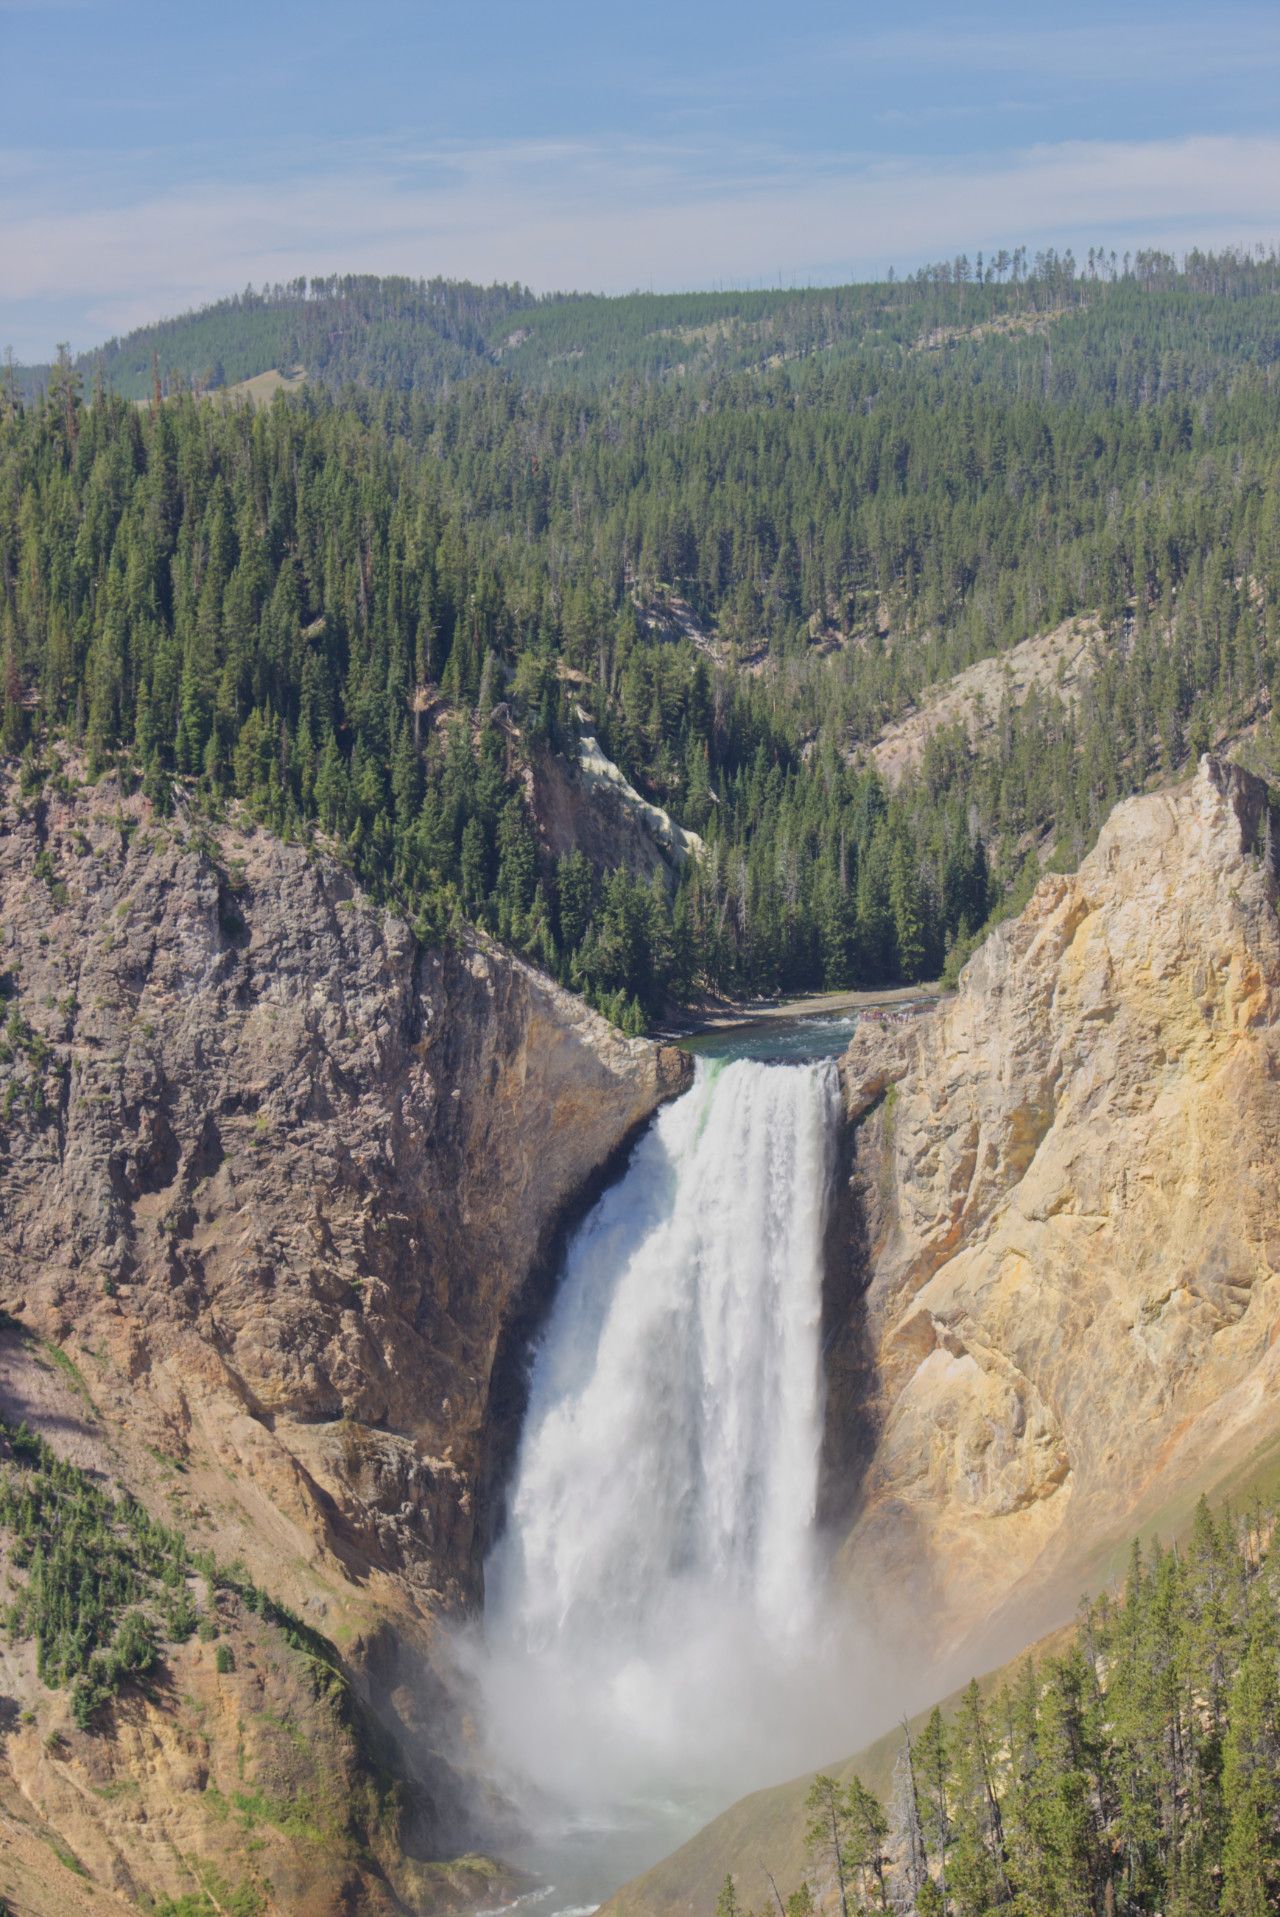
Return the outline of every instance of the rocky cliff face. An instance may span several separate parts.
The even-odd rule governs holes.
[[[1120,805],[1075,877],[1046,877],[1019,919],[996,932],[967,966],[956,998],[908,1028],[863,1022],[841,1068],[856,1137],[853,1188],[867,1284],[858,1328],[872,1385],[861,1421],[866,1472],[840,1564],[852,1586],[897,1579],[927,1617],[933,1646],[1001,1647],[1012,1612],[1025,1619],[1076,1597],[1095,1555],[1185,1494],[1222,1481],[1280,1431],[1280,1156],[1280,943],[1271,805],[1264,784],[1208,758],[1188,786]]]
[[[291,1606],[339,1647],[358,1694],[388,1729],[422,1828],[396,1831],[382,1877],[363,1862],[358,1831],[335,1850],[284,1821],[271,1825],[272,1874],[300,1909],[422,1909],[436,1893],[413,1860],[463,1827],[441,1754],[446,1703],[431,1674],[433,1620],[477,1595],[480,1559],[522,1406],[522,1356],[548,1291],[560,1232],[655,1105],[686,1081],[681,1055],[621,1037],[533,970],[474,941],[423,953],[404,925],[359,896],[336,865],[261,834],[153,818],[140,798],[61,781],[3,800],[0,1091],[0,1301],[30,1332],[0,1351],[0,1412],[29,1416],[86,1469],[125,1486]],[[866,1018],[841,1066],[850,1123],[848,1191],[833,1228],[828,1354],[832,1407],[826,1503],[847,1588],[895,1596],[873,1610],[966,1671],[1060,1612],[1134,1526],[1247,1469],[1280,1432],[1280,1160],[1280,930],[1271,802],[1261,782],[1209,759],[1188,786],[1120,806],[1077,876],[1045,878],[1027,909],[974,956],[953,999],[909,1023]],[[39,1689],[18,1653],[3,1664],[0,1818],[17,1847],[50,1811],[107,1894],[180,1894],[195,1878],[173,1858],[223,1857],[225,1882],[260,1806],[320,1788],[288,1768],[300,1741],[330,1750],[323,1769],[364,1789],[374,1771],[310,1709],[281,1648],[224,1602],[236,1676],[209,1670],[209,1644],[174,1653],[172,1690],[123,1714],[119,1764],[54,1714],[25,1724],[16,1706]],[[226,1850],[188,1820],[190,1790],[241,1809]]]
[[[123,1482],[169,1507],[199,1544],[242,1559],[256,1579],[339,1643],[359,1686],[410,1751],[432,1746],[437,1702],[422,1660],[437,1613],[475,1598],[488,1525],[520,1410],[522,1350],[548,1290],[557,1237],[568,1215],[660,1101],[682,1087],[690,1067],[681,1053],[623,1037],[532,968],[471,938],[448,950],[422,951],[405,924],[359,895],[336,864],[260,833],[159,818],[108,781],[88,789],[60,776],[25,796],[8,780],[0,830],[0,1209],[0,1303],[79,1365]]]
[[[650,880],[658,873],[669,886],[683,862],[704,850],[701,838],[676,824],[665,811],[641,798],[589,732],[579,740],[576,763],[571,769],[560,754],[537,748],[531,757],[526,787],[542,851],[553,858],[580,851],[599,872],[624,863],[639,877]]]

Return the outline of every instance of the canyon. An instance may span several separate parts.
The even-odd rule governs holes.
[[[219,1600],[237,1674],[214,1672],[211,1644],[177,1647],[168,1691],[120,1700],[108,1735],[76,1731],[19,1646],[0,1652],[8,1714],[0,1754],[0,1809],[15,1857],[47,1858],[53,1831],[82,1867],[66,1879],[91,1913],[190,1888],[200,1858],[237,1879],[248,1826],[218,1803],[320,1789],[317,1769],[371,1806],[361,1825],[256,1820],[279,1910],[467,1908],[514,1892],[492,1865],[440,1863],[485,1838],[485,1781],[468,1762],[467,1710],[440,1673],[441,1624],[476,1611],[526,1410],[528,1352],[551,1307],[571,1227],[616,1180],[652,1113],[690,1085],[692,1062],[677,1049],[623,1036],[534,968],[468,930],[434,947],[355,887],[337,859],[227,817],[161,816],[110,777],[89,785],[70,759],[30,791],[9,777],[0,836],[6,1032],[0,1410],[247,1573],[332,1645],[354,1700],[347,1723],[327,1715],[267,1623],[237,1600]],[[1262,780],[1208,758],[1190,781],[1119,805],[1076,875],[1046,875],[1021,915],[998,928],[964,968],[956,994],[910,1019],[863,1017],[845,1056],[822,1306],[827,1409],[818,1502],[832,1599],[873,1642],[896,1690],[850,1730],[849,1746],[1068,1615],[1081,1587],[1104,1580],[1133,1530],[1177,1518],[1196,1493],[1247,1480],[1280,1436],[1276,1382],[1279,941],[1273,800]],[[714,1902],[726,1826],[619,1895],[619,1908],[656,1913]],[[800,1785],[769,1809],[779,1870],[798,1842]],[[29,1863],[24,1910],[76,1908]],[[751,1801],[728,1815],[745,1863],[755,1856]]]

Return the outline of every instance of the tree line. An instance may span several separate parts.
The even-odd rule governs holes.
[[[827,360],[915,348],[952,330],[1018,324],[1024,317],[1106,308],[1123,328],[1133,316],[1132,295],[1182,293],[1195,302],[1202,320],[1210,301],[1255,307],[1280,284],[1280,257],[1274,249],[1191,251],[1181,260],[1156,248],[1118,255],[1099,243],[1077,261],[1073,253],[1015,247],[964,253],[879,282],[822,288],[743,288],[612,297],[557,292],[536,296],[520,284],[482,286],[463,281],[329,274],[264,285],[111,340],[75,357],[79,375],[127,398],[150,399],[158,378],[165,393],[212,389],[276,368],[303,365],[309,378],[336,393],[349,386],[438,394],[458,381],[499,363],[526,386],[590,388],[618,381],[677,382],[819,357]],[[48,364],[12,368],[13,387],[31,401],[48,387],[54,369]]]

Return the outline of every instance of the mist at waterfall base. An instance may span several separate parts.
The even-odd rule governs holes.
[[[529,1403],[502,1535],[487,1564],[484,1634],[464,1652],[477,1690],[486,1769],[518,1814],[525,1840],[512,1860],[555,1880],[561,1901],[592,1903],[672,1848],[743,1791],[786,1777],[852,1748],[867,1674],[850,1633],[826,1610],[815,1514],[823,1419],[821,1340],[823,1241],[831,1194],[839,1091],[835,1065],[699,1060],[693,1088],[659,1115],[640,1142],[622,1179],[599,1200],[573,1238],[546,1331],[534,1356]]]

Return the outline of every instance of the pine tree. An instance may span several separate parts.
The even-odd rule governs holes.
[[[1275,1612],[1271,1605],[1260,1601],[1254,1608],[1246,1647],[1228,1695],[1229,1726],[1223,1756],[1223,1790],[1229,1818],[1223,1854],[1223,1911],[1226,1917],[1261,1917],[1275,1909],[1280,1892],[1280,1687],[1277,1680],[1277,1638]]]
[[[945,1910],[948,1897],[948,1859],[952,1833],[952,1824],[948,1801],[950,1770],[947,1736],[941,1710],[934,1708],[915,1748],[915,1770],[920,1796],[920,1811],[929,1861],[936,1865],[938,1891]]]
[[[727,1872],[716,1900],[716,1917],[743,1917],[742,1907],[738,1897],[732,1873]]]
[[[846,1816],[848,1831],[848,1853],[852,1867],[860,1876],[860,1900],[863,1908],[873,1907],[885,1912],[890,1908],[887,1881],[888,1856],[886,1847],[889,1825],[881,1804],[855,1773],[849,1784],[846,1795]]]
[[[805,1838],[807,1851],[815,1867],[829,1877],[837,1889],[842,1917],[849,1917],[848,1878],[850,1867],[848,1802],[836,1779],[821,1772],[815,1777],[805,1799],[808,1821]]]
[[[1009,1893],[1001,1813],[995,1786],[990,1736],[978,1685],[970,1682],[951,1732],[951,1767],[954,1813],[954,1826],[950,1881],[957,1917],[985,1917],[985,1913],[1008,1901]]]
[[[891,1826],[892,1847],[900,1863],[906,1894],[911,1904],[915,1903],[927,1877],[927,1856],[916,1781],[910,1729],[904,1719],[902,1747],[895,1763]]]

